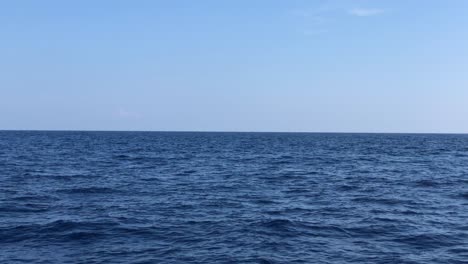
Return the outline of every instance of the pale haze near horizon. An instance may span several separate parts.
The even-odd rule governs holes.
[[[468,133],[468,1],[265,1],[51,1],[4,1],[0,8],[0,129],[67,130],[239,131],[358,132],[385,132]]]

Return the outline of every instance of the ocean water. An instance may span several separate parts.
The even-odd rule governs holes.
[[[96,132],[28,132],[2,131],[0,135],[0,263],[438,263],[468,263],[468,135],[356,134],[272,133]]]

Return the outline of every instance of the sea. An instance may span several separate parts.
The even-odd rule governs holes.
[[[254,133],[188,132],[108,132],[0,131],[0,263],[278,263],[468,263],[468,135],[444,134]]]

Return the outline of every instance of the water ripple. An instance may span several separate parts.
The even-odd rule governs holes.
[[[414,263],[468,263],[468,189],[468,135],[253,133],[85,132],[24,132],[2,131],[0,138],[0,263]]]

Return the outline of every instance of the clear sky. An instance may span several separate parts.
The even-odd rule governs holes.
[[[261,131],[411,132],[449,132],[468,133],[468,0],[388,1],[236,0],[167,0],[129,1],[104,0],[56,1],[16,0],[0,2],[0,129],[118,130]]]

